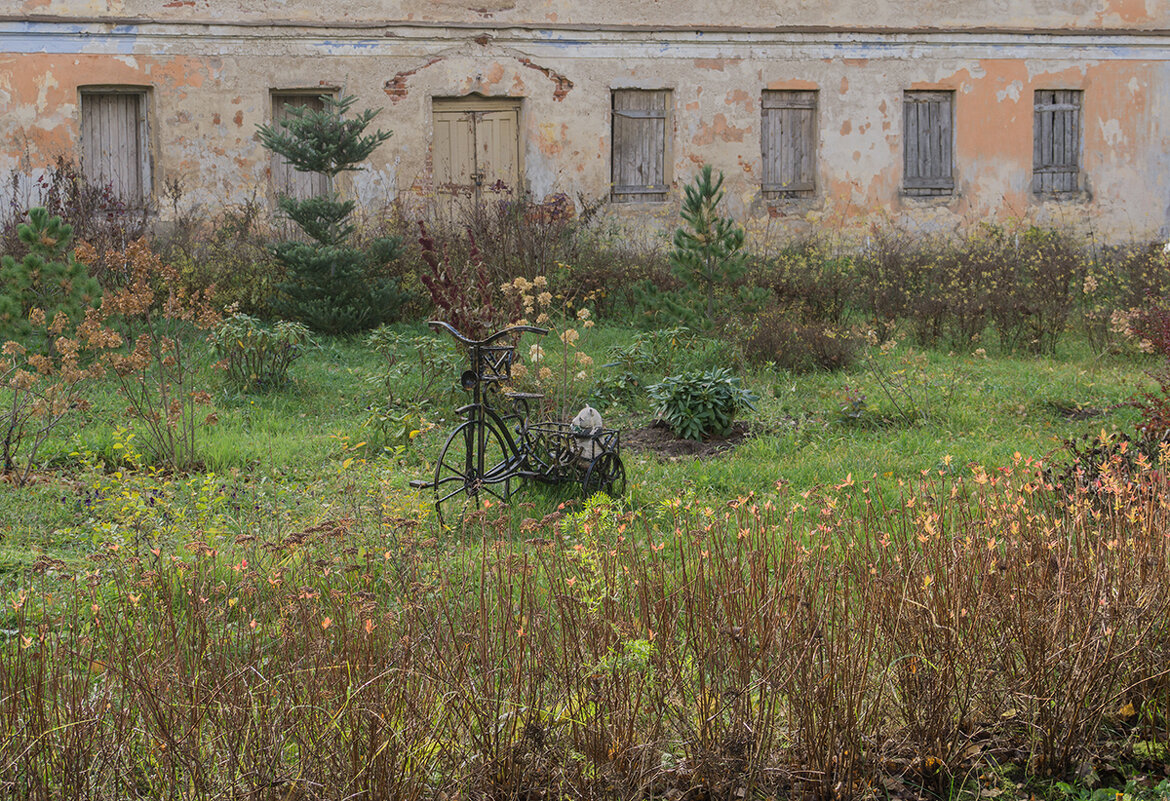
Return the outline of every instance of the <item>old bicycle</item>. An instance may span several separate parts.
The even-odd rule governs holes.
[[[480,501],[492,498],[506,502],[513,493],[513,482],[526,479],[550,483],[578,482],[585,498],[600,490],[614,497],[625,494],[626,474],[620,455],[620,431],[602,428],[582,429],[564,421],[529,421],[529,403],[541,398],[541,394],[512,391],[509,387],[516,358],[516,344],[523,333],[546,335],[549,330],[529,325],[510,326],[478,341],[466,337],[447,322],[433,321],[428,323],[435,331],[445,331],[468,350],[470,365],[460,376],[460,386],[471,394],[471,402],[455,411],[464,418],[445,441],[435,466],[433,481],[411,481],[413,489],[433,489],[435,506],[441,523],[444,519],[444,504],[478,508]]]

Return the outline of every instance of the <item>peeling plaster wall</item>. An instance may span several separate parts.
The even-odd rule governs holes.
[[[326,11],[333,22],[404,21],[427,22],[483,22],[588,25],[616,22],[649,26],[723,25],[752,28],[782,26],[892,28],[916,27],[1115,28],[1147,28],[1170,27],[1170,11],[1162,0],[834,0],[708,0],[702,3],[661,0],[633,3],[558,0],[349,0]],[[324,9],[316,0],[63,0],[15,0],[18,13],[68,16],[77,18],[103,16],[165,20],[320,20]]]
[[[150,6],[139,0],[95,0],[89,3],[28,0],[25,20],[0,22],[0,175],[35,176],[57,157],[73,155],[80,125],[79,86],[147,86],[154,194],[177,181],[185,203],[213,208],[269,193],[269,157],[255,138],[256,125],[271,121],[270,90],[329,86],[358,97],[358,105],[384,108],[376,123],[395,132],[364,170],[340,186],[371,207],[406,196],[424,202],[430,194],[431,99],[470,94],[522,98],[521,145],[526,187],[538,200],[556,191],[593,200],[608,196],[610,176],[610,97],[616,88],[671,89],[673,185],[670,203],[612,205],[616,218],[675,221],[679,187],[706,161],[725,171],[730,211],[761,226],[779,223],[798,229],[883,215],[913,226],[949,228],[992,216],[1021,216],[1080,224],[1114,240],[1164,235],[1170,230],[1170,120],[1170,32],[1170,10],[1152,0],[1096,0],[914,4],[891,2],[834,4],[833,23],[904,24],[912,17],[923,24],[1126,28],[1112,33],[1024,33],[1005,30],[890,32],[571,29],[557,26],[523,29],[498,25],[495,20],[581,17],[583,4],[497,2],[481,14],[444,0],[414,4],[416,14],[462,21],[460,28],[398,23],[365,29],[230,24],[241,19],[308,16],[315,12],[303,1],[215,4],[215,14],[204,0]],[[764,89],[819,89],[817,195],[807,200],[776,202],[761,198],[760,97]],[[907,89],[949,89],[955,91],[955,196],[913,199],[902,195],[902,96]],[[1087,192],[1076,200],[1042,201],[1031,194],[1033,91],[1053,88],[1084,91],[1083,170]],[[723,24],[808,23],[823,5],[819,0],[787,0],[787,13],[729,2],[702,14]],[[198,27],[175,21],[112,24],[79,20],[85,16],[165,14],[228,20]],[[647,2],[631,23],[668,18],[678,26],[691,12]],[[347,3],[345,19],[365,19],[410,5]],[[71,15],[74,22],[36,15]]]

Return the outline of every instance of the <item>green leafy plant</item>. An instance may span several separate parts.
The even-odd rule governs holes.
[[[698,332],[690,328],[679,326],[637,333],[624,344],[609,347],[608,352],[611,360],[603,366],[604,371],[595,383],[591,397],[608,407],[617,404],[629,406],[643,396],[643,388],[663,376],[688,368],[695,369],[704,366],[704,344],[710,341],[700,337]]]
[[[729,430],[737,413],[745,409],[754,409],[755,394],[741,385],[740,379],[724,367],[706,371],[696,371],[668,377],[647,389],[656,407],[655,414],[682,438],[697,440],[709,436],[722,434]]]
[[[459,373],[462,363],[448,342],[433,336],[414,336],[397,333],[384,325],[370,333],[365,340],[366,345],[384,359],[380,369],[369,374],[366,380],[375,387],[380,399],[367,407],[368,416],[363,424],[372,454],[389,451],[399,454],[408,451],[414,438],[428,427],[423,415],[441,396],[454,396],[457,388],[451,378]]]
[[[702,342],[697,332],[685,327],[670,327],[636,334],[626,345],[613,346],[608,350],[613,360],[605,367],[619,367],[628,373],[642,374],[655,372],[670,373],[679,365],[680,357],[696,349]]]
[[[453,350],[449,341],[431,335],[415,336],[397,333],[384,325],[370,333],[365,340],[366,346],[384,359],[383,368],[371,378],[385,394],[389,405],[425,405],[436,400],[435,395],[441,391],[454,391],[449,385],[453,384],[452,377],[458,375],[462,362]]]
[[[353,333],[393,320],[405,299],[396,282],[383,272],[399,256],[401,240],[395,237],[376,238],[363,251],[348,244],[356,228],[350,220],[356,204],[351,200],[342,200],[335,191],[301,200],[282,195],[278,200],[281,211],[302,229],[311,242],[287,241],[276,246],[274,255],[288,270],[288,281],[279,286],[278,311],[324,333]],[[265,147],[285,158],[297,171],[322,173],[332,179],[342,172],[352,171],[392,134],[381,130],[368,134],[364,132],[378,112],[369,109],[345,118],[356,98],[346,97],[339,100],[326,96],[321,111],[306,107],[291,107],[279,127],[259,126],[258,134]]]
[[[246,314],[236,313],[222,322],[212,330],[209,339],[216,355],[226,372],[229,383],[244,391],[251,391],[278,388],[287,383],[289,367],[302,353],[305,346],[311,342],[309,329],[301,323],[282,321],[269,326]]]
[[[707,320],[713,319],[715,308],[715,290],[717,285],[734,279],[742,275],[746,267],[745,256],[742,252],[746,233],[731,218],[720,216],[718,206],[724,195],[721,188],[724,179],[721,171],[716,179],[710,165],[704,165],[692,183],[687,185],[680,215],[690,228],[681,227],[676,230],[673,241],[674,251],[669,255],[676,274],[690,285],[705,289]]]
[[[364,428],[368,430],[369,453],[376,454],[387,452],[398,457],[405,454],[410,448],[413,441],[426,426],[420,410],[421,406],[405,407],[397,407],[388,405],[371,407],[369,416],[363,424]]]
[[[590,395],[590,399],[601,408],[608,408],[618,404],[627,405],[641,392],[643,386],[641,380],[637,374],[629,371],[618,371],[620,372],[603,374],[595,383]]]
[[[54,321],[59,314],[64,314],[73,326],[79,323],[87,310],[100,303],[101,291],[97,281],[89,276],[86,266],[77,260],[68,250],[73,238],[73,229],[58,216],[50,216],[46,209],[38,207],[28,211],[29,222],[18,227],[18,238],[28,249],[27,254],[19,261],[8,255],[0,259],[0,341],[8,339],[18,340],[27,346],[35,346],[31,339],[36,332],[47,333],[30,321],[30,312],[37,308],[45,320]],[[50,341],[45,339],[41,344],[49,347]]]

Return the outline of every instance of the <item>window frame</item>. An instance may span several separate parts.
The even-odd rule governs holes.
[[[819,89],[765,90],[761,93],[761,191],[767,199],[795,199],[815,197],[818,186],[817,178],[819,147]],[[807,127],[803,119],[792,138],[785,137],[788,130],[782,123],[788,111],[808,111]],[[785,158],[784,146],[798,138],[802,139],[802,163],[808,158],[807,170]],[[783,181],[784,163],[790,163],[798,173],[791,181]],[[781,152],[772,154],[770,146],[774,141],[778,142]],[[774,130],[775,125],[781,125],[778,134]]]
[[[955,167],[955,126],[956,94],[954,90],[933,89],[929,90],[905,90],[903,94],[903,167],[902,194],[909,197],[948,197],[956,194]],[[926,158],[931,161],[937,151],[938,166],[928,169],[928,174],[923,175],[923,144],[929,154]],[[929,105],[946,103],[946,112],[930,110]],[[922,130],[922,108],[927,108],[926,131]],[[942,165],[945,156],[945,175]]]
[[[611,88],[610,114],[611,150],[610,157],[611,169],[610,196],[611,202],[622,203],[652,202],[659,203],[667,201],[672,181],[672,148],[674,113],[673,107],[674,91],[669,88],[646,89],[631,87]],[[619,132],[624,125],[620,120],[661,120],[661,183],[640,184],[630,183],[619,183],[619,172],[624,161],[624,154],[619,154],[620,141]],[[642,143],[643,156],[650,156],[655,142]],[[630,105],[627,101],[637,97],[644,99],[641,105]],[[657,101],[656,95],[661,95],[662,108],[657,108],[650,104]]]
[[[78,86],[79,148],[82,174],[92,183],[100,183],[104,186],[114,184],[112,180],[102,180],[102,176],[91,173],[91,167],[87,165],[86,151],[93,146],[87,138],[88,120],[87,108],[93,108],[87,98],[117,96],[132,96],[138,99],[136,127],[136,159],[140,194],[138,198],[117,197],[119,201],[125,203],[127,208],[134,211],[144,211],[149,207],[154,195],[154,156],[151,140],[152,127],[150,121],[153,86],[136,84],[96,84]]]
[[[1084,141],[1084,92],[1080,89],[1036,89],[1033,93],[1033,146],[1032,191],[1037,197],[1046,198],[1074,197],[1080,194],[1082,185]],[[1064,141],[1059,162],[1056,153],[1057,121],[1060,121],[1061,137]],[[1053,186],[1058,175],[1063,178],[1064,186]],[[1071,115],[1073,122],[1071,129],[1073,142],[1069,142],[1070,128],[1067,121]],[[1052,138],[1047,142],[1043,141],[1046,129]],[[1049,153],[1046,160],[1045,149]]]

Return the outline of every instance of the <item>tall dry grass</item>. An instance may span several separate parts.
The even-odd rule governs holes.
[[[655,514],[636,517],[598,506],[572,517],[526,522],[518,535],[481,520],[479,542],[456,547],[404,530],[391,550],[353,531],[352,521],[329,521],[274,542],[242,540],[219,549],[196,541],[182,554],[108,552],[79,573],[46,559],[13,604],[16,631],[0,651],[0,794],[20,799],[230,798],[251,799],[760,797],[856,798],[875,790],[947,795],[978,785],[988,766],[1015,764],[1023,775],[1062,777],[1081,767],[1129,758],[1133,743],[1170,740],[1170,537],[1165,479],[1152,465],[1128,482],[1106,476],[1100,487],[1066,499],[1049,489],[1036,465],[1021,461],[1008,469],[927,476],[889,504],[873,488],[848,482],[830,491],[735,500],[717,509],[668,498]]]

